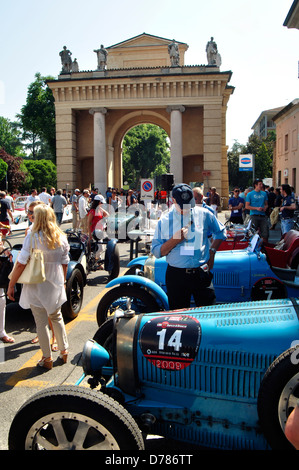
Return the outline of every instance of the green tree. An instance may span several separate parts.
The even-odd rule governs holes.
[[[239,154],[253,154],[255,159],[255,178],[272,178],[273,156],[273,152],[276,140],[276,134],[272,130],[266,138],[260,138],[253,134],[249,137],[247,144],[243,145],[236,141],[232,147],[231,151],[228,152],[228,161],[229,183],[231,189],[235,186],[245,187],[252,186],[253,182],[253,172],[247,171],[239,171]]]
[[[9,155],[16,156],[23,156],[24,153],[21,141],[21,134],[18,128],[17,123],[13,122],[6,118],[0,116],[0,148],[4,149]]]
[[[23,184],[20,188],[24,191],[30,191],[30,189],[35,188],[40,191],[43,186],[48,187],[56,187],[57,183],[57,176],[56,165],[52,161],[46,160],[24,160],[24,166],[26,170],[26,177]]]
[[[28,88],[26,103],[21,109],[21,112],[17,116],[23,131],[23,138],[27,143],[31,150],[31,155],[33,159],[42,157],[39,152],[42,144],[46,144],[50,153],[47,153],[51,158],[54,163],[56,160],[56,141],[55,118],[55,110],[53,93],[47,85],[46,81],[54,78],[50,76],[44,77],[40,73],[36,73],[35,77],[35,81],[30,84]]]
[[[5,161],[1,159],[0,162],[0,182],[2,182],[5,178],[7,173],[8,165]]]
[[[143,124],[135,127],[128,132],[124,138],[123,143],[123,162],[124,178],[131,187],[138,187],[141,178],[148,178],[157,175],[169,172],[170,154],[168,137],[166,132],[161,128],[151,124]]]

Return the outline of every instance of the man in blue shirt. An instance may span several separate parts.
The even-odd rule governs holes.
[[[268,198],[267,194],[263,189],[263,181],[260,179],[256,179],[253,184],[254,186],[254,190],[248,193],[246,197],[246,209],[250,211],[250,218],[255,228],[260,230],[260,235],[264,242],[268,241],[269,234],[269,230],[268,217],[267,218],[266,213],[268,206]]]
[[[281,221],[281,229],[282,235],[293,229],[294,223],[293,216],[294,218],[294,210],[296,209],[296,205],[294,197],[293,197],[291,188],[288,184],[284,184],[281,186],[281,190],[283,198],[282,206],[280,207]]]
[[[229,208],[231,211],[230,221],[233,223],[238,224],[243,224],[242,210],[243,210],[245,203],[244,199],[240,196],[240,189],[237,187],[235,187],[233,192],[233,196],[229,200]]]
[[[173,188],[172,195],[174,203],[169,212],[164,213],[158,222],[152,242],[152,253],[158,258],[165,256],[168,264],[166,275],[166,285],[170,309],[186,308],[190,306],[191,295],[193,295],[196,306],[209,305],[215,303],[215,294],[210,271],[213,267],[215,254],[222,241],[226,239],[226,229],[209,210],[195,205],[193,194],[191,187],[185,184],[178,184]],[[213,233],[213,241],[210,247],[208,235]]]

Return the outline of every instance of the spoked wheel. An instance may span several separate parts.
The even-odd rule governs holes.
[[[97,320],[99,327],[118,309],[127,310],[127,301],[130,300],[132,310],[134,310],[136,314],[156,312],[160,310],[160,308],[154,297],[142,288],[126,285],[122,285],[107,292],[100,301],[97,308]]]
[[[134,419],[121,405],[108,396],[101,393],[74,386],[56,387],[38,393],[25,403],[13,420],[9,433],[9,450],[144,450],[144,445],[142,435]]]
[[[62,309],[62,313],[66,318],[73,319],[77,317],[81,309],[83,299],[84,283],[82,274],[79,269],[74,269],[74,270],[67,282],[66,289],[67,301],[63,304]]]

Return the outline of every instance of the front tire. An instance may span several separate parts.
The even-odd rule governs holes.
[[[284,433],[285,425],[288,417],[296,405],[299,397],[299,347],[289,349],[276,358],[274,362],[269,367],[261,383],[258,399],[258,412],[261,425],[264,434],[272,449],[277,450],[288,450],[292,448],[291,444],[287,440]]]
[[[56,387],[38,393],[26,402],[18,412],[13,421],[9,433],[9,450],[131,450],[144,450],[144,443],[140,430],[131,415],[118,403],[108,396],[102,393],[75,386],[66,386],[64,387]]]
[[[122,285],[107,292],[100,301],[97,308],[97,320],[99,327],[112,315],[116,309],[120,308],[123,310],[127,310],[127,300],[131,300],[131,307],[135,312],[135,314],[156,312],[160,310],[160,308],[153,296],[143,289],[138,287],[125,285]]]

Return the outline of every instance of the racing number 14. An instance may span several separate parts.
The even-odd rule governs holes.
[[[168,348],[169,347],[173,347],[175,351],[179,352],[182,345],[181,340],[182,330],[175,330],[175,331],[171,336],[167,343]],[[166,329],[161,329],[163,330],[157,331],[157,335],[159,336],[159,342],[158,349],[163,351],[165,346],[165,341]]]

